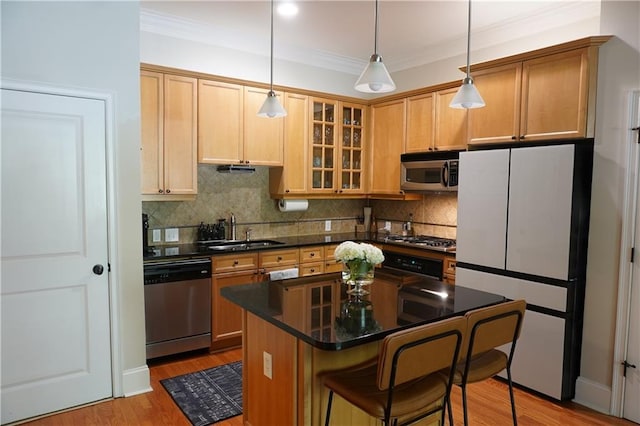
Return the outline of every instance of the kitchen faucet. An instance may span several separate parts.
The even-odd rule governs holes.
[[[247,228],[245,232],[245,239],[246,241],[250,241],[251,239],[251,234],[252,230],[251,228]]]

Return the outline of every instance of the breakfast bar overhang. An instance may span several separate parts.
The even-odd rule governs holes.
[[[349,295],[339,273],[250,284],[223,288],[222,295],[243,309],[243,417],[245,425],[324,425],[326,393],[318,377],[321,372],[355,365],[375,357],[382,339],[393,332],[458,315],[464,315],[467,311],[504,302],[503,296],[462,287],[458,287],[410,273],[384,268],[376,269],[375,279],[366,296]],[[375,425],[379,422],[337,397],[332,409],[332,424]],[[436,416],[422,420],[421,424],[432,424],[440,419]]]

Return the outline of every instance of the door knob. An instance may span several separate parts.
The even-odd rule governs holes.
[[[94,274],[98,275],[102,275],[103,271],[104,273],[104,268],[102,265],[98,264],[97,264],[93,266],[92,270]]]

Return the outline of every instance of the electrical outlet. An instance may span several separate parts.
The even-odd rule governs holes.
[[[389,221],[385,221],[385,224],[384,229],[388,231],[392,230],[391,229],[391,222]]]
[[[177,247],[169,247],[165,248],[165,254],[168,255],[178,255],[179,253],[179,248]]]
[[[325,220],[325,231],[331,231],[331,220]]]
[[[179,229],[177,228],[169,228],[165,229],[165,241],[168,242],[178,242],[179,240]]]
[[[161,242],[161,230],[159,229],[153,229],[152,232],[152,242]]]
[[[272,379],[272,355],[269,353],[263,351],[263,371],[264,375],[270,379]]]

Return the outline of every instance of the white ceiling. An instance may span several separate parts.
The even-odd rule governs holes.
[[[292,18],[274,17],[274,56],[279,59],[312,64],[321,67],[358,75],[374,49],[374,0],[295,0],[299,7],[299,14]],[[380,0],[379,13],[378,52],[391,72],[425,64],[466,52],[467,0]],[[220,0],[198,1],[152,1],[142,0],[141,5],[141,30],[205,43],[264,56],[269,54],[270,6],[269,1],[224,1]],[[597,16],[600,9],[600,0],[474,0],[472,4],[472,50],[487,47],[499,39],[520,37]]]

